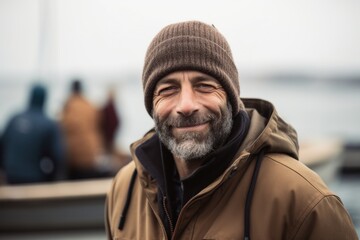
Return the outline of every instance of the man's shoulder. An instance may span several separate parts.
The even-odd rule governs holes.
[[[121,168],[114,178],[113,183],[113,188],[116,189],[122,188],[124,187],[128,187],[130,183],[131,178],[135,170],[135,166],[134,161],[132,161],[128,163],[128,164]]]
[[[108,204],[107,202],[108,206],[109,209],[113,209],[115,205],[115,201],[118,206],[118,204],[123,205],[125,200],[128,193],[129,188],[132,176],[135,170],[135,165],[133,161],[132,161],[128,163],[128,164],[121,168],[114,178],[110,188],[107,194]]]
[[[326,185],[319,175],[303,163],[287,155],[283,154],[268,154],[268,161],[263,161],[267,168],[266,175],[271,178],[279,184],[283,185],[284,188],[291,188],[287,190],[294,190],[303,191],[304,194],[308,193],[312,195],[316,193],[323,196],[333,195],[333,194]]]
[[[130,178],[132,174],[135,170],[135,165],[134,161],[130,161],[130,162],[121,168],[115,176],[114,179],[114,181],[120,180],[124,180],[124,178]]]

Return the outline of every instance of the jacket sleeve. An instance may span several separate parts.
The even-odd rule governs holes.
[[[338,197],[334,196],[326,196],[321,199],[315,207],[308,212],[300,226],[297,232],[294,233],[294,237],[289,239],[300,240],[306,239],[311,240],[336,240],[340,239],[345,240],[354,240],[358,239],[358,237],[353,224],[351,218],[341,202]]]
[[[105,217],[105,225],[106,235],[108,240],[112,240],[113,238],[112,233],[110,227],[110,219],[109,212],[110,214],[109,210],[110,206],[109,205],[109,196],[107,196],[105,204],[105,210],[104,215],[105,213],[104,219]]]
[[[113,212],[114,198],[116,194],[115,190],[116,180],[117,178],[115,177],[112,182],[111,187],[108,192],[106,198],[105,202],[104,215],[104,220],[106,235],[108,240],[112,240],[114,236],[113,237],[112,224],[113,224],[112,220]]]
[[[126,197],[125,193],[123,189],[127,189],[130,183],[130,179],[133,172],[134,172],[135,166],[133,162],[131,162],[121,169],[114,178],[110,189],[107,194],[105,205],[104,219],[107,238],[109,240],[114,238],[118,227],[121,212],[120,211],[124,205]]]

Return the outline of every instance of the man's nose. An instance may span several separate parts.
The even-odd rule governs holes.
[[[199,104],[195,93],[191,87],[183,87],[180,92],[180,93],[176,107],[176,112],[184,116],[189,116],[198,111],[199,109]]]

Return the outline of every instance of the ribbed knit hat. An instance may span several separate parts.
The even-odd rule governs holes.
[[[226,92],[229,100],[232,106],[234,117],[243,106],[240,97],[240,91],[237,68],[234,63],[230,47],[223,35],[213,26],[197,21],[188,21],[169,25],[163,28],[154,38],[147,49],[142,77],[145,102],[145,106],[150,116],[152,116],[153,100],[153,94],[155,86],[160,79],[173,72],[184,70],[194,70],[202,72],[211,76],[218,80]]]

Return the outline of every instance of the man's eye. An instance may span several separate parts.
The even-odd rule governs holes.
[[[161,88],[158,90],[156,95],[161,96],[168,96],[173,94],[177,92],[178,92],[179,88],[178,90],[178,87],[174,86],[171,86],[167,87]]]
[[[198,84],[196,87],[197,90],[201,92],[208,93],[213,91],[217,89],[217,87],[213,85],[207,84]]]

